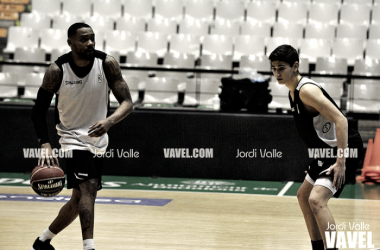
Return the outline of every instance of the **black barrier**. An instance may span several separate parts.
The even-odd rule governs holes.
[[[192,178],[260,180],[283,181],[302,181],[304,177],[304,169],[310,160],[307,149],[299,137],[292,117],[287,115],[267,115],[237,114],[214,112],[190,112],[147,110],[136,110],[122,121],[111,128],[109,132],[110,141],[105,158],[104,174],[109,175],[140,176],[185,177]],[[0,133],[1,142],[0,146],[1,172],[30,172],[37,164],[37,158],[32,157],[29,150],[38,149],[37,139],[30,118],[32,106],[13,106],[1,105],[0,110],[0,119],[2,126]],[[59,148],[58,139],[54,122],[54,109],[50,108],[46,117],[53,148]],[[61,159],[61,165],[65,170],[65,160]]]

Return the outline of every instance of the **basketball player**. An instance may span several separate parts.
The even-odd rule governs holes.
[[[116,60],[112,57],[100,51],[95,50],[95,35],[91,27],[84,23],[74,23],[68,30],[68,44],[71,48],[71,52],[63,55],[50,65],[45,74],[42,85],[38,92],[37,99],[32,114],[32,120],[42,149],[48,150],[48,156],[39,158],[39,164],[52,165],[55,161],[58,165],[58,159],[52,157],[45,116],[50,105],[53,95],[56,94],[56,104],[60,120],[56,127],[59,137],[62,150],[72,150],[73,158],[67,158],[67,188],[72,189],[72,197],[61,209],[58,215],[41,236],[36,239],[31,250],[55,250],[50,242],[55,236],[74,221],[79,214],[82,233],[84,250],[95,249],[93,236],[94,224],[94,206],[97,193],[102,187],[101,183],[102,163],[103,158],[93,156],[104,153],[108,145],[108,138],[107,131],[115,124],[119,122],[134,110],[128,86],[122,76],[120,68]],[[109,95],[110,88],[120,104],[113,114],[107,118]]]
[[[339,197],[344,186],[345,180],[352,178],[359,159],[346,157],[343,150],[347,148],[357,150],[358,154],[363,146],[360,134],[348,125],[347,119],[326,91],[316,82],[312,80],[301,76],[298,70],[299,66],[299,57],[297,51],[289,45],[281,45],[272,52],[269,57],[272,68],[272,72],[279,84],[285,85],[289,90],[289,98],[293,114],[297,129],[302,139],[309,148],[334,151],[333,157],[317,158],[312,160],[307,169],[307,175],[297,194],[298,201],[303,214],[310,237],[313,250],[335,249],[337,248],[327,248],[325,235],[325,231],[331,235],[332,228],[328,225],[335,225],[334,218],[329,210],[327,203],[332,196]]]

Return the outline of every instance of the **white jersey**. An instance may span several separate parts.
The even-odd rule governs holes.
[[[95,55],[93,63],[86,67],[80,68],[73,63],[71,52],[60,57],[56,62],[63,72],[63,77],[60,88],[57,93],[58,97],[57,107],[60,121],[56,126],[60,139],[59,141],[63,150],[87,150],[95,154],[104,154],[108,145],[108,137],[107,133],[100,137],[88,137],[89,127],[98,121],[107,118],[109,91],[108,83],[103,68],[103,62],[106,56],[103,52],[95,51]]]

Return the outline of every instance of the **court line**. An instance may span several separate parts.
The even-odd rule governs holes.
[[[293,184],[294,182],[292,181],[291,181],[287,182],[287,183],[278,194],[277,196],[283,196]]]

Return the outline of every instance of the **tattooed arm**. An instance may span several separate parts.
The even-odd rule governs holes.
[[[133,108],[133,104],[127,83],[125,81],[122,76],[120,67],[117,61],[111,56],[107,55],[107,56],[103,65],[104,70],[109,86],[120,105],[119,106],[112,115],[107,118],[92,125],[89,129],[89,136],[94,137],[101,136],[108,131],[111,126],[119,122],[132,112]]]
[[[44,77],[43,82],[39,90],[38,89],[37,99],[33,108],[31,117],[37,136],[42,149],[44,149],[44,154],[40,154],[40,158],[37,164],[42,165],[46,162],[49,166],[54,163],[59,164],[58,159],[52,157],[52,150],[49,139],[48,134],[48,130],[46,120],[46,115],[48,110],[50,106],[51,101],[54,95],[58,90],[60,86],[62,79],[62,73],[61,69],[56,65],[58,64],[52,63],[46,72]]]

